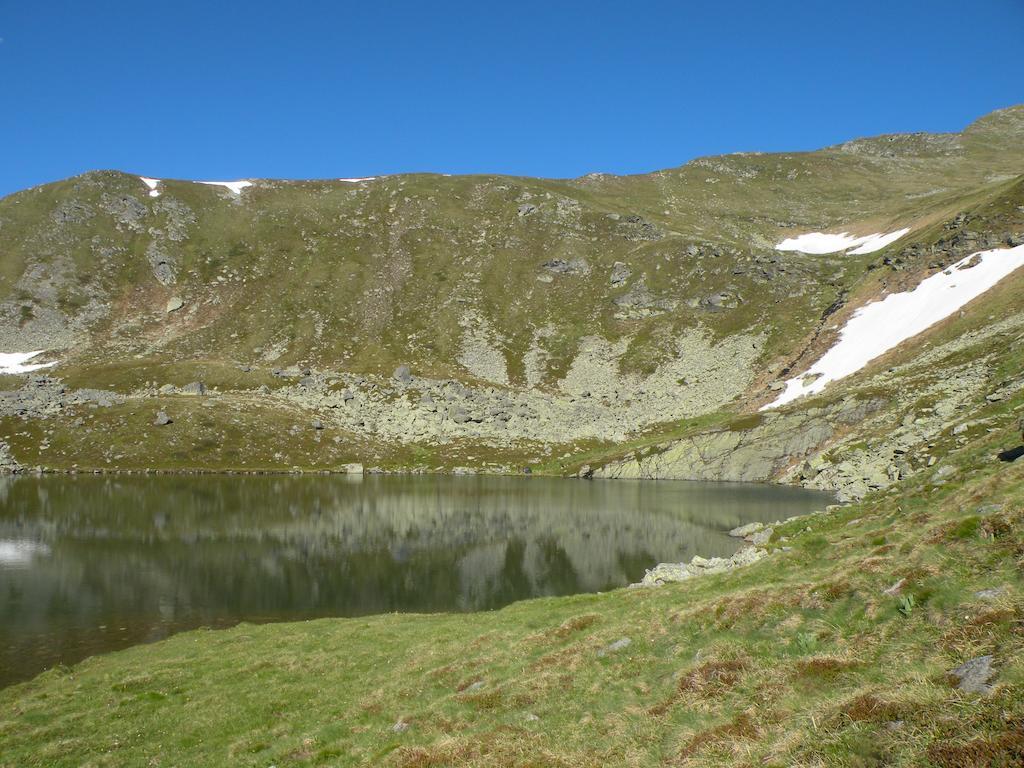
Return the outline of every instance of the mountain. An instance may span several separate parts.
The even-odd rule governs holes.
[[[1024,105],[989,114],[956,134],[907,134],[861,139],[809,153],[746,153],[698,159],[677,168],[631,176],[591,175],[571,180],[415,174],[350,180],[195,183],[100,170],[0,199],[0,407],[0,459],[11,469],[359,470],[523,471],[586,475],[776,480],[832,489],[851,499],[930,466],[1012,401],[1019,389],[1024,329],[1022,274],[1015,267],[1024,234]],[[836,347],[848,322],[872,301],[877,315],[859,344]],[[877,309],[884,297],[913,308],[914,318]],[[834,346],[831,372],[815,367]],[[829,380],[801,380],[806,370]]]

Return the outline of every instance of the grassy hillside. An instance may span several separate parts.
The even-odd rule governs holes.
[[[610,765],[850,765],[1011,766],[1024,759],[1024,706],[1018,693],[1024,680],[1024,578],[1024,467],[995,461],[994,454],[1021,441],[1010,420],[1024,405],[1019,395],[991,413],[993,428],[943,458],[927,476],[909,480],[862,503],[803,518],[775,530],[769,558],[744,570],[656,588],[520,603],[496,612],[470,615],[386,616],[193,632],[46,673],[33,681],[0,692],[0,765],[337,765]],[[962,690],[951,669],[985,655],[993,658],[981,692]]]

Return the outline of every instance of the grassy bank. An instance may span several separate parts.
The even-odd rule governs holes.
[[[748,569],[656,589],[530,601],[494,613],[329,620],[193,632],[46,673],[35,680],[0,692],[0,766],[539,765],[1017,765],[1024,757],[1024,546],[1024,465],[996,462],[992,455],[1017,437],[1008,429],[986,435],[918,477],[862,504],[797,521],[775,531],[772,557]],[[992,690],[988,695],[962,692],[947,673],[967,659],[993,654]]]

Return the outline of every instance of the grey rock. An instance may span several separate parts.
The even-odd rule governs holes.
[[[466,410],[460,406],[456,406],[450,410],[449,415],[452,421],[458,424],[464,424],[472,420],[472,418]]]
[[[616,261],[613,266],[610,278],[611,285],[616,286],[623,284],[628,280],[632,273],[630,268],[625,263]]]
[[[993,688],[987,682],[994,674],[992,667],[993,655],[985,655],[967,661],[949,672],[951,676],[958,678],[957,688],[972,693],[988,694]]]
[[[984,589],[974,593],[975,597],[987,600],[995,599],[1005,594],[1007,590],[1003,587],[997,587],[995,588]]]
[[[202,382],[195,381],[197,382],[192,382],[176,390],[181,394],[186,395],[205,395],[207,392],[207,386]]]
[[[390,729],[395,733],[404,733],[408,731],[411,727],[409,723],[401,719],[399,719]]]
[[[312,422],[312,429],[319,431],[325,429],[324,423],[319,419],[314,419]]]
[[[153,423],[157,426],[163,426],[172,423],[172,420],[165,411],[159,411]]]
[[[464,689],[463,693],[470,693],[481,690],[486,687],[487,683],[484,681],[476,681]]]
[[[393,378],[400,383],[407,384],[411,382],[412,378],[410,367],[404,364],[397,367],[393,373]]]
[[[184,306],[184,300],[176,296],[169,299],[166,304],[165,310],[168,314],[179,310]]]
[[[774,528],[768,527],[753,533],[748,539],[755,547],[761,547],[768,544],[774,532]]]
[[[537,206],[529,203],[524,203],[519,206],[517,210],[517,216],[522,217],[527,216],[533,213],[537,210]]]

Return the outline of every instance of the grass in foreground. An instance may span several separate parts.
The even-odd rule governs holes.
[[[939,464],[956,470],[940,484],[926,474],[866,503],[791,523],[775,532],[773,557],[744,571],[662,588],[524,602],[494,613],[329,620],[193,632],[46,673],[32,681],[0,692],[0,766],[235,766],[364,765],[423,766],[877,765],[1011,766],[1024,758],[1024,465],[993,462],[994,448],[1013,437],[1007,429]],[[947,672],[970,658],[994,655],[993,690],[986,696],[956,689]]]

